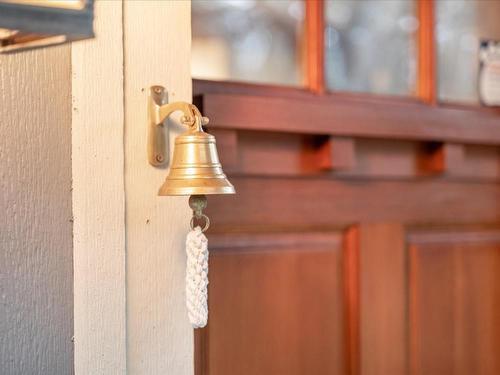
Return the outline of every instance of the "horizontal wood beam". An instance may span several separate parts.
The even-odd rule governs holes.
[[[275,251],[295,249],[299,249],[302,251],[308,251],[312,249],[323,247],[330,248],[341,248],[342,236],[341,232],[323,231],[315,231],[313,232],[294,232],[264,233],[260,232],[254,233],[224,233],[220,234],[214,233],[210,238],[210,251],[216,251],[220,252],[227,251],[232,252],[249,250],[253,252],[262,249],[267,249],[271,248]]]
[[[237,194],[232,196],[212,196],[206,212],[214,224],[212,229],[217,231],[246,230],[262,230],[267,231],[294,228],[315,228],[319,229],[342,228],[358,222],[384,221],[399,222],[409,225],[492,223],[500,221],[500,211],[497,206],[500,199],[500,186],[495,183],[465,183],[448,180],[444,178],[436,179],[423,178],[416,181],[407,181],[385,180],[380,181],[356,180],[341,180],[325,178],[239,177],[230,175],[230,180],[235,186]]]
[[[304,97],[254,96],[234,94],[207,93],[198,98],[205,115],[212,119],[210,127],[310,134],[318,134],[353,137],[405,140],[415,140],[472,144],[500,145],[500,112],[494,110],[447,107],[434,107],[412,100],[363,100],[347,95],[329,95],[321,97]]]
[[[412,179],[424,177],[436,177],[447,176],[467,181],[485,182],[498,181],[500,177],[500,170],[498,164],[500,157],[500,150],[498,146],[484,145],[468,145],[444,142],[420,141],[409,141],[361,138],[262,131],[252,131],[217,128],[208,129],[217,139],[219,157],[225,172],[231,175],[264,176],[306,176],[346,178],[385,178]]]
[[[440,245],[446,244],[450,246],[453,245],[481,245],[489,244],[500,245],[500,227],[495,223],[493,226],[479,227],[476,226],[471,228],[459,226],[452,229],[450,228],[435,228],[431,230],[428,228],[417,228],[410,231],[407,236],[408,243],[417,246]]]

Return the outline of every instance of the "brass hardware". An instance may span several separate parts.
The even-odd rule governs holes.
[[[157,167],[163,166],[168,163],[168,154],[169,156],[168,148],[169,144],[168,139],[168,132],[164,132],[163,129],[165,127],[164,122],[166,117],[160,120],[160,108],[167,100],[167,94],[162,86],[152,86],[150,89],[149,101],[148,120],[149,125],[148,134],[148,159],[150,164]]]
[[[207,197],[204,195],[192,195],[189,199],[189,206],[193,211],[193,215],[191,219],[190,224],[191,229],[194,229],[195,225],[195,220],[199,220],[203,219],[205,220],[205,224],[201,230],[204,232],[208,229],[210,225],[210,221],[207,215],[203,214],[203,209],[207,208]]]
[[[172,195],[197,195],[220,194],[235,194],[234,186],[227,180],[218,158],[215,137],[203,131],[203,125],[208,124],[208,118],[203,117],[195,105],[184,102],[178,102],[163,104],[167,100],[165,89],[160,86],[150,87],[149,114],[148,157],[150,164],[157,167],[166,165],[168,161],[166,149],[168,134],[168,127],[164,122],[175,111],[183,112],[181,119],[182,124],[188,127],[188,130],[176,138],[170,172],[159,191],[159,196]],[[208,227],[208,218],[200,216],[205,218]]]

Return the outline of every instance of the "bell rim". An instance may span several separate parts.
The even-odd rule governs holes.
[[[200,195],[221,195],[236,194],[236,189],[232,186],[214,187],[165,187],[163,186],[159,189],[158,196],[177,196]]]

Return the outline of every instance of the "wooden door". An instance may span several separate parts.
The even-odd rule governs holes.
[[[327,102],[312,95],[270,88],[241,93],[238,85],[225,84],[220,87],[196,82],[197,102],[212,120],[210,131],[216,135],[222,163],[238,195],[211,198],[208,206],[211,218],[210,249],[209,325],[196,333],[196,373],[205,375],[310,374],[395,375],[500,374],[500,277],[499,176],[497,144],[500,140],[496,112],[458,108],[424,108],[411,101],[394,104],[370,101],[360,106],[358,99],[339,96]],[[476,119],[474,128],[467,127],[470,118]],[[370,118],[370,127],[364,126],[363,118]]]

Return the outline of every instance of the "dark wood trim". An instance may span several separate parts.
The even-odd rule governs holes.
[[[458,226],[453,226],[451,227],[426,229],[414,229],[407,234],[407,242],[415,246],[428,245],[439,245],[446,244],[455,245],[474,244],[478,245],[487,244],[500,244],[500,228],[497,226],[490,227],[480,226],[473,227],[469,226],[462,227]]]
[[[274,97],[304,99],[309,100],[314,99],[325,102],[336,100],[350,100],[362,103],[408,103],[425,104],[418,98],[382,94],[347,92],[326,92],[322,95],[316,95],[305,88],[276,85],[257,84],[251,83],[232,81],[212,81],[208,80],[194,79],[192,83],[194,99],[199,100],[204,94],[232,94],[254,96]],[[474,111],[496,115],[500,115],[500,108],[494,107],[489,107],[473,104],[447,102],[439,103],[440,108],[458,109]],[[429,108],[428,104],[423,108]]]
[[[267,249],[272,248],[272,251],[280,251],[280,249],[290,250],[290,248],[299,249],[305,251],[323,246],[339,248],[342,241],[342,237],[338,232],[326,231],[322,232],[315,231],[313,232],[280,232],[264,233],[260,232],[254,233],[215,233],[210,235],[210,251],[223,252],[233,252],[237,251],[247,252],[262,251],[262,249]]]
[[[415,98],[382,94],[346,92],[326,92],[321,95],[317,95],[306,88],[263,84],[232,81],[217,81],[193,79],[193,97],[198,98],[206,94],[228,94],[256,96],[307,99],[326,100],[324,101],[332,100],[336,98],[342,98],[356,100],[362,103],[367,101],[370,102],[403,102],[401,103],[412,102],[417,103],[422,101]],[[477,108],[477,106],[466,105],[460,104],[459,107],[467,107]],[[500,113],[500,111],[484,107],[487,109]]]
[[[307,54],[306,58],[307,62],[307,85],[310,90],[315,93],[320,94],[325,91],[324,58],[324,0],[308,0],[305,5],[306,7],[306,20],[305,24],[306,28],[306,47]]]
[[[368,93],[340,92],[326,92],[322,95],[317,95],[304,88],[275,85],[270,85],[247,83],[232,81],[213,81],[207,80],[193,79],[193,98],[199,102],[203,95],[208,94],[229,94],[255,96],[273,97],[288,98],[293,99],[316,100],[321,103],[326,103],[339,100],[348,100],[360,103],[360,104],[371,103],[385,104],[389,103],[416,104],[423,104],[421,100],[417,98]],[[495,107],[487,107],[473,104],[455,103],[448,102],[439,104],[440,108],[456,109],[474,111],[482,113],[500,116],[500,109]],[[430,106],[427,105],[420,108],[427,108]]]
[[[208,350],[208,333],[209,335],[208,327],[200,329],[195,329],[193,333],[194,337],[194,375],[208,375],[208,365],[209,357],[207,352]]]
[[[216,81],[197,79],[193,79],[193,96],[195,99],[206,94],[236,94],[262,96],[297,97],[295,98],[309,97],[314,96],[307,89],[299,87],[290,87],[277,85],[273,85],[232,81]]]
[[[378,374],[408,374],[408,332],[406,271],[407,260],[404,228],[401,223],[379,222],[362,223],[358,226],[359,266],[359,335],[360,371],[361,375]]]
[[[408,326],[410,327],[410,331],[408,335],[408,351],[409,373],[411,375],[417,375],[422,373],[419,364],[417,354],[421,344],[419,338],[413,333],[418,332],[421,328],[419,323],[417,305],[419,292],[417,280],[421,277],[420,274],[418,259],[418,249],[416,245],[410,244],[408,247],[408,304],[409,302],[408,311]]]
[[[353,226],[348,229],[344,235],[343,256],[344,305],[345,325],[345,351],[346,375],[360,375],[360,304],[359,273],[360,269],[359,248],[359,226]]]
[[[347,227],[353,223],[378,221],[393,222],[400,222],[406,225],[438,225],[494,223],[500,221],[500,212],[495,202],[500,202],[500,187],[497,183],[459,182],[443,178],[424,178],[407,181],[387,180],[314,178],[240,177],[230,175],[231,182],[235,185],[237,194],[233,196],[212,196],[207,211],[212,223],[210,233],[253,232],[324,230]]]
[[[205,115],[211,119],[211,126],[215,128],[224,128],[309,134],[317,134],[371,138],[432,141],[492,145],[500,145],[500,111],[441,106],[432,107],[414,100],[362,100],[356,97],[339,94],[319,97],[307,97],[255,96],[231,94],[204,94],[198,101]]]
[[[418,37],[418,75],[417,96],[423,101],[430,104],[436,104],[436,81],[435,66],[436,62],[435,51],[435,39],[434,26],[435,22],[434,13],[434,0],[418,0],[417,5],[417,10],[419,22]]]

